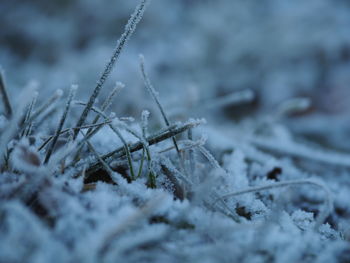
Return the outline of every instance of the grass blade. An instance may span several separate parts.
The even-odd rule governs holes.
[[[136,8],[134,12],[131,16],[126,26],[124,32],[118,41],[115,49],[111,57],[99,79],[96,86],[91,95],[89,100],[80,117],[76,125],[78,127],[84,125],[86,119],[89,113],[105,82],[110,74],[124,47],[131,36],[135,30],[137,25],[140,21],[146,8],[147,4],[150,0],[141,0],[140,4]],[[75,140],[79,132],[79,129],[75,129],[73,139]]]

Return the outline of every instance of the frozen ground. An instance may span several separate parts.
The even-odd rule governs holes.
[[[0,1],[0,62],[3,70],[2,79],[9,98],[10,108],[3,99],[0,120],[0,262],[350,262],[350,143],[350,3],[345,0],[313,0],[307,1],[267,0],[263,2],[256,0],[151,0],[139,24],[118,58],[105,83],[99,78],[109,60],[129,18],[139,1],[84,0],[26,1]],[[78,122],[98,79],[103,86],[86,120]],[[138,20],[137,16],[126,28],[126,39]],[[145,62],[140,61],[139,53],[144,54]]]

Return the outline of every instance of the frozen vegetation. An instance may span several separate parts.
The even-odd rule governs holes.
[[[350,5],[348,0],[245,0],[136,0],[78,0],[26,1],[0,1],[0,90],[2,102],[0,120],[0,263],[31,262],[340,262],[350,262]]]

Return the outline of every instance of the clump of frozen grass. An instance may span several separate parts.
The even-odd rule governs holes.
[[[217,133],[208,135],[214,142],[206,143],[206,137],[195,128],[205,123],[205,120],[190,120],[186,122],[171,123],[145,70],[144,57],[140,56],[142,77],[146,88],[159,109],[166,127],[156,131],[152,125],[148,111],[142,111],[140,123],[108,113],[109,107],[118,93],[124,88],[124,84],[117,83],[100,107],[94,104],[100,91],[125,45],[142,16],[148,1],[142,0],[131,17],[108,64],[102,74],[88,102],[73,101],[76,87],[71,88],[67,101],[61,110],[60,106],[62,94],[60,90],[38,107],[33,87],[25,92],[17,105],[9,99],[1,74],[0,89],[4,103],[4,118],[8,123],[8,128],[1,131],[0,151],[1,157],[0,196],[0,204],[0,261],[6,261],[1,248],[11,249],[6,244],[14,244],[20,248],[19,261],[27,260],[28,256],[48,261],[64,247],[71,248],[65,252],[77,261],[96,262],[124,261],[129,262],[151,261],[158,262],[200,261],[221,262],[231,258],[242,259],[248,254],[254,259],[263,261],[267,258],[281,258],[294,262],[296,258],[322,256],[344,256],[348,243],[342,239],[336,224],[339,214],[347,214],[349,207],[333,209],[331,194],[338,186],[334,178],[326,184],[311,180],[303,172],[301,178],[296,175],[300,168],[289,159],[284,160],[275,156],[275,151],[296,155],[302,149],[295,144],[283,144],[291,136],[266,138],[245,129],[244,125],[231,127],[225,132],[218,126],[214,127]],[[252,91],[246,90],[208,104],[214,108],[252,100],[255,95]],[[340,159],[334,154],[322,155],[317,149],[310,152],[303,151],[297,157],[320,160],[324,163],[346,166],[346,158]],[[295,100],[285,104],[279,111],[280,116],[301,111],[309,106],[305,101]],[[51,122],[50,128],[55,132],[40,131],[42,123],[49,116],[58,117],[58,123]],[[286,191],[279,195],[269,190],[293,187],[297,186],[292,199]],[[97,143],[105,141],[100,138],[105,137],[115,144],[113,150],[106,150]],[[77,106],[85,107],[76,125],[71,124]],[[16,226],[28,225],[28,235],[18,232]],[[261,157],[255,147],[267,148],[270,152]],[[85,123],[89,113],[96,114],[91,123]],[[305,190],[307,186],[315,186],[323,190],[324,196],[311,187]],[[307,251],[298,245],[306,239]],[[24,218],[14,216],[10,213],[11,209]],[[222,166],[223,159],[233,163]],[[327,171],[335,175],[333,168],[327,167]],[[236,133],[241,143],[234,143]],[[282,202],[285,197],[291,202]],[[44,244],[53,244],[49,249]],[[115,133],[120,141],[114,140]],[[224,156],[233,153],[229,159]],[[324,201],[324,209],[319,208]],[[289,249],[291,253],[282,253]],[[273,169],[266,172],[266,167]],[[19,207],[24,207],[20,214]],[[227,148],[220,149],[221,144]]]

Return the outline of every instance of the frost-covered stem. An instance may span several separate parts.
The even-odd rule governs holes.
[[[28,137],[31,133],[34,125],[32,124],[34,123],[29,123],[28,128],[26,130],[26,134],[25,132],[24,136]]]
[[[110,106],[114,98],[125,86],[123,83],[119,82],[117,82],[116,85],[110,93],[104,102],[101,108],[101,112],[103,112],[104,113]],[[100,117],[100,114],[97,114],[95,118],[92,123],[93,124],[97,123]],[[87,134],[91,133],[93,129],[91,127],[87,132]]]
[[[24,124],[28,124],[29,122],[29,120],[32,114],[34,106],[35,106],[38,96],[38,92],[35,92],[32,100],[29,106],[28,107],[24,120]]]
[[[89,141],[87,138],[86,142],[88,146],[88,147],[93,154],[94,154],[96,158],[102,165],[106,171],[111,177],[113,173],[113,171],[110,167],[101,157],[97,152],[93,146]]]
[[[39,127],[49,118],[56,114],[56,113],[62,105],[56,103],[52,106],[49,106],[49,109],[42,115],[40,119],[37,120],[36,125],[38,127]]]
[[[89,125],[85,125],[78,128],[80,129],[83,129],[98,128],[102,127],[112,122],[112,120],[109,120],[101,123],[97,123]],[[38,151],[40,151],[53,139],[55,135],[51,135],[53,136],[49,136],[38,148]],[[73,127],[75,128],[67,128],[61,131],[60,134],[61,135],[68,132],[77,127]]]
[[[210,203],[205,201],[205,203],[208,207],[221,210],[221,212],[228,216],[238,223],[242,222],[241,221],[241,220],[235,211],[227,205],[227,204],[223,199],[219,198],[219,195],[217,191],[214,191],[211,193],[215,196],[213,197],[218,199],[215,203],[211,204]],[[222,207],[218,206],[217,204],[215,208],[214,207],[214,206],[217,202],[221,202],[219,203],[223,206]]]
[[[137,177],[138,179],[141,175],[143,167],[144,161],[144,160],[146,157],[145,148],[143,148],[142,153],[141,162],[138,170]]]
[[[103,126],[98,126],[100,127],[97,127],[90,132],[86,133],[85,137],[84,138],[78,145],[78,151],[77,151],[73,160],[77,160],[83,146],[85,141],[83,140],[85,139],[89,139],[99,131]],[[98,115],[103,117],[106,121],[107,120],[109,119],[105,113],[101,110],[96,107],[92,107],[91,110],[98,114]],[[81,105],[86,106],[86,103],[78,101],[73,102],[78,105]]]
[[[124,32],[118,41],[115,49],[111,57],[99,79],[95,88],[91,96],[78,121],[76,126],[79,127],[83,125],[87,117],[89,112],[100,92],[100,91],[111,72],[115,64],[119,57],[122,50],[129,39],[135,30],[137,25],[140,21],[146,8],[147,4],[150,0],[141,0],[140,4],[136,8],[134,12],[131,16],[125,28]],[[79,129],[75,129],[73,139],[75,140],[78,134]]]
[[[223,169],[219,164],[212,154],[206,149],[205,148],[204,146],[200,145],[198,145],[198,148],[199,150],[206,158],[214,168],[222,170]]]
[[[58,89],[48,100],[35,111],[33,113],[31,117],[30,116],[30,121],[32,121],[34,120],[42,113],[54,103],[59,99],[62,97],[63,93],[64,92],[60,89]]]
[[[128,144],[125,140],[123,136],[121,134],[119,130],[113,124],[109,124],[109,126],[113,131],[119,138],[122,142],[124,146],[125,152],[127,157],[129,169],[130,169],[131,179],[133,180],[135,179],[135,175],[132,162],[131,154],[130,149]]]
[[[35,92],[32,101],[29,106],[27,110],[26,114],[23,121],[23,126],[21,122],[22,130],[21,138],[22,137],[26,134],[26,129],[30,124],[30,119],[38,97],[38,92]]]
[[[78,127],[80,129],[86,129],[95,128],[99,128],[109,124],[112,123],[113,118],[111,118],[104,121],[104,122],[87,125],[83,125],[85,126]],[[72,130],[72,129],[78,128],[77,127],[75,127],[73,128],[68,128],[61,131],[61,134],[66,133]]]
[[[0,91],[2,96],[3,104],[4,102],[5,114],[7,118],[10,118],[12,115],[13,111],[11,105],[6,88],[4,78],[4,74],[2,69],[0,69]]]
[[[265,190],[270,190],[275,188],[288,187],[295,185],[303,185],[307,184],[316,186],[322,189],[326,194],[325,203],[325,207],[324,211],[319,214],[316,220],[316,223],[315,228],[318,228],[324,221],[330,213],[333,207],[331,195],[329,191],[326,187],[319,183],[311,180],[310,179],[306,179],[304,180],[294,180],[269,184],[261,186],[258,186],[250,187],[246,189],[240,190],[223,195],[215,200],[214,204],[217,202],[226,198],[242,195],[244,194],[257,192]]]
[[[312,103],[310,99],[305,97],[300,97],[296,98],[293,98],[283,102],[278,108],[276,113],[275,114],[276,119],[281,118],[290,114],[296,114],[304,112],[308,110],[312,105]]]
[[[97,107],[92,107],[91,110],[92,111],[100,115],[104,118],[108,118],[106,114],[100,109]],[[132,117],[121,117],[118,119],[125,121],[132,121],[135,119]],[[85,106],[87,104],[81,101],[74,101],[74,104],[77,105]],[[82,126],[79,127],[85,127],[86,125]]]
[[[77,88],[77,86],[76,85],[72,85],[67,101],[64,112],[63,113],[60,120],[54,136],[52,140],[51,144],[47,151],[45,158],[44,163],[47,164],[50,158],[58,139],[61,131],[62,131],[63,126],[68,115],[69,110],[71,105],[71,103],[75,95]]]
[[[141,116],[141,124],[142,134],[143,138],[146,138],[148,130],[148,121],[150,113],[149,111],[145,110],[143,110]]]
[[[189,157],[190,167],[191,171],[190,171],[193,175],[195,172],[195,164],[194,159],[195,159],[194,155],[194,151],[191,146],[191,148],[189,150]],[[187,135],[188,133],[188,139],[191,141],[193,141],[193,136],[192,129],[189,129]]]
[[[106,111],[110,106],[111,105],[114,98],[121,90],[125,88],[125,84],[124,84],[120,82],[116,82],[115,86],[104,102],[101,108],[103,110],[101,111]]]
[[[146,137],[147,137],[148,127],[148,119],[150,114],[149,111],[145,110],[143,110],[141,116],[141,122],[142,138],[144,142],[147,142],[144,145],[144,151],[146,151],[147,157],[147,165],[149,180],[155,184],[155,178],[154,171],[152,171],[152,167],[151,162],[152,160],[149,148],[148,145],[149,147]]]
[[[151,168],[150,164],[151,160],[151,156],[147,141],[144,135],[141,136],[135,131],[132,129],[128,127],[128,126],[121,122],[119,122],[122,127],[123,128],[128,132],[138,139],[143,143],[143,157],[141,163],[140,169],[142,169],[143,162],[144,156],[144,152],[145,152],[147,157],[148,163],[148,167],[150,172],[151,172]],[[141,170],[139,170],[138,177],[140,174]],[[144,132],[142,133],[144,134]]]
[[[135,175],[132,163],[131,153],[129,147],[129,146],[119,131],[117,127],[112,124],[114,123],[109,123],[108,125],[112,130],[119,138],[122,142],[124,146],[123,147],[125,150],[127,158],[131,176],[132,179],[135,179]],[[87,139],[91,137],[92,135],[96,133],[98,128],[97,128],[91,132],[86,134],[83,140],[83,142]],[[96,114],[97,113],[103,117],[107,122],[108,118],[101,110],[96,110]],[[84,144],[80,143],[78,147],[78,152],[81,148],[80,147]]]
[[[170,124],[163,108],[159,100],[158,95],[150,81],[145,69],[145,60],[143,55],[140,55],[140,65],[142,76],[143,77],[145,86],[153,99],[156,103],[160,111],[166,125],[167,127],[168,125],[169,128]],[[175,137],[172,137],[173,142],[176,150],[180,159],[181,161],[182,159]]]
[[[185,176],[179,171],[176,168],[172,163],[170,159],[166,158],[161,158],[161,163],[167,167],[172,174],[176,175],[176,178],[178,178],[182,181],[189,187],[193,186],[192,185],[192,182]]]
[[[204,143],[202,139],[196,141],[184,140],[178,141],[179,145],[179,146],[183,144],[183,145],[184,146],[179,148],[180,152],[186,152],[184,151],[192,149],[201,145],[204,145]],[[161,154],[169,151],[175,148],[173,147],[175,146],[171,146],[162,150],[158,151],[158,154]]]

